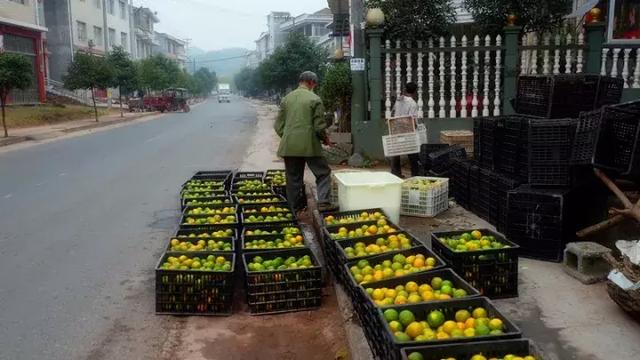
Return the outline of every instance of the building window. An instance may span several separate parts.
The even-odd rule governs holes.
[[[124,1],[120,0],[119,2],[120,18],[122,19],[126,19],[126,4]]]
[[[83,42],[87,41],[87,27],[86,23],[79,21],[77,21],[77,26],[78,40]]]
[[[103,31],[101,27],[94,26],[94,41],[97,47],[98,46],[102,46],[103,44]]]
[[[101,0],[95,0],[95,3],[96,7],[100,9],[102,4],[101,5]]]
[[[113,48],[113,47],[117,45],[116,40],[116,33],[115,29],[110,28],[108,29],[109,41],[109,47]]]
[[[112,15],[116,14],[115,13],[115,0],[108,0],[108,13]]]
[[[121,32],[121,46],[122,46],[124,50],[128,51],[128,34],[125,32]]]

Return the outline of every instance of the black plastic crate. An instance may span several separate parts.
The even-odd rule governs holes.
[[[188,206],[199,206],[218,205],[222,205],[226,204],[229,205],[233,205],[234,203],[232,198],[226,195],[221,195],[223,196],[204,197],[181,199],[181,212]],[[213,203],[218,201],[222,201],[222,203]]]
[[[599,76],[578,74],[565,74],[561,75],[519,76],[516,103],[516,113],[547,118],[576,118],[580,112],[593,110],[596,105],[596,98],[598,94]]]
[[[504,340],[509,339],[516,339],[520,338],[522,334],[519,328],[499,311],[488,298],[484,297],[466,299],[435,303],[428,303],[413,305],[394,306],[392,308],[399,312],[406,310],[413,312],[417,321],[426,321],[428,314],[432,311],[438,310],[442,312],[447,320],[453,319],[456,312],[463,309],[471,312],[474,308],[481,307],[485,308],[489,317],[502,319],[504,327],[504,333],[500,335],[491,335],[471,337],[442,339],[442,340],[419,341],[401,342],[397,341],[385,321],[382,309],[378,309],[378,316],[384,324],[383,338],[378,339],[387,355],[387,359],[398,360],[402,358],[401,350],[404,348],[420,346],[452,344],[457,343],[472,343],[482,341]]]
[[[620,175],[636,177],[640,175],[640,110],[633,110],[633,106],[625,105],[627,106],[608,107],[604,108],[601,120],[600,129],[597,137],[593,161],[593,166],[612,171]]]
[[[180,252],[192,254],[199,254],[207,252],[235,252],[235,246],[236,238],[233,236],[229,237],[222,237],[214,238],[210,237],[206,238],[199,237],[183,238],[178,238],[172,237],[166,249],[166,252]],[[230,246],[229,250],[221,249],[210,249],[206,248],[202,250],[194,250],[172,249],[171,241],[176,239],[180,242],[188,242],[195,245],[201,240],[205,242],[207,247],[209,241],[222,242]]]
[[[235,253],[224,253],[208,252],[195,254],[189,253],[171,252],[163,255],[156,268],[156,314],[188,315],[231,315],[233,302],[235,259]],[[190,270],[165,270],[160,268],[169,256],[178,257],[182,255],[193,257],[222,256],[231,261],[232,269],[227,272],[200,271]]]
[[[214,197],[227,196],[228,192],[224,189],[220,190],[203,191],[191,190],[180,190],[180,196],[181,200],[188,200],[193,198],[210,197]]]
[[[604,106],[618,104],[621,100],[624,88],[624,81],[622,77],[599,76],[598,92],[597,93],[596,100],[595,109],[598,109]]]
[[[419,175],[424,176],[432,169],[431,162],[429,158],[429,154],[443,150],[450,146],[447,144],[423,144],[420,149],[419,162],[420,160],[422,174]]]
[[[422,244],[419,240],[409,233],[405,231],[401,231],[393,234],[372,236],[360,238],[336,241],[338,253],[338,259],[341,263],[368,258],[383,254],[397,253],[408,249],[398,249],[392,250],[378,254],[369,255],[358,257],[348,258],[345,249],[349,247],[353,247],[356,243],[362,242],[367,245],[376,244],[377,239],[382,238],[386,239],[391,236],[405,235],[409,240],[410,248],[421,246]]]
[[[479,189],[479,198],[478,205],[482,211],[485,220],[494,225],[497,223],[498,215],[497,191],[495,185],[497,181],[497,174],[491,170],[480,168],[479,177],[480,188]]]
[[[460,145],[453,145],[438,151],[430,153],[428,157],[430,164],[430,171],[437,174],[443,174],[448,172],[450,164],[450,160],[453,158],[467,158],[466,150]]]
[[[369,222],[356,223],[348,224],[344,224],[340,226],[328,228],[323,228],[323,232],[331,239],[338,240],[348,240],[332,236],[339,233],[340,228],[345,228],[348,232],[356,230],[365,226],[377,225],[377,221],[373,221]],[[387,224],[391,229],[396,230],[392,233],[387,233],[389,235],[401,231],[400,227],[388,221],[387,220]],[[364,238],[362,237],[373,236],[372,235],[363,234],[362,236],[357,236],[350,239]],[[376,234],[379,235],[387,235],[387,234]]]
[[[364,209],[351,211],[346,211],[328,212],[322,213],[323,226],[327,228],[331,228],[340,227],[347,224],[326,224],[326,217],[332,216],[335,220],[348,219],[352,219],[356,218],[363,213],[367,213],[370,215],[377,213],[379,213],[383,216],[385,221],[388,221],[388,217],[384,211],[380,208],[372,208],[368,209]],[[365,221],[352,222],[348,224],[359,224],[370,223],[378,220],[367,220]]]
[[[178,229],[173,237],[181,239],[189,237],[192,234],[196,234],[195,238],[210,239],[208,238],[215,239],[219,237],[210,236],[214,233],[221,231],[225,232],[224,236],[219,236],[220,238],[229,237],[233,237],[238,240],[239,236],[238,229],[234,227],[216,226],[201,226],[188,229]],[[202,237],[203,234],[211,235],[206,237]]]
[[[274,194],[275,195],[261,196],[233,196],[234,201],[240,205],[259,204],[265,205],[277,204],[286,205],[287,203],[286,199],[281,196]]]
[[[448,268],[444,268],[425,272],[412,274],[407,276],[368,283],[361,285],[362,295],[368,300],[373,312],[379,307],[384,309],[389,306],[377,306],[366,292],[366,288],[384,288],[393,289],[400,285],[404,285],[408,282],[415,281],[418,285],[425,284],[430,284],[432,279],[436,277],[440,277],[444,280],[448,280],[452,282],[454,288],[465,290],[467,294],[464,298],[476,297],[481,296],[480,292],[472,286],[452,270]],[[448,300],[434,300],[427,302],[432,303],[442,301],[450,301]]]
[[[231,170],[207,170],[203,171],[199,171],[195,173],[192,177],[192,179],[228,179],[232,177],[233,175],[233,171]]]
[[[392,260],[394,256],[401,254],[408,257],[412,255],[423,254],[427,258],[432,257],[437,261],[433,268],[425,271],[437,270],[448,265],[434,252],[423,245],[421,245],[416,247],[398,252],[383,254],[365,258],[369,263],[371,267],[375,267],[375,265],[380,264],[386,260]],[[363,259],[346,262],[343,266],[347,279],[345,279],[345,286],[353,302],[366,301],[359,290],[360,286],[351,274],[350,270],[352,266],[356,266],[359,261],[363,260]],[[399,278],[405,278],[404,277],[397,277]]]
[[[460,206],[467,208],[469,204],[469,186],[470,170],[473,163],[469,160],[457,159],[452,159],[450,175],[450,190],[451,194]]]
[[[576,165],[583,165],[592,164],[596,141],[602,118],[603,113],[603,109],[599,109],[594,111],[586,112],[581,113],[578,119],[576,133],[572,149],[571,164]]]
[[[274,241],[280,239],[285,241],[284,236],[285,235],[280,234],[276,235],[269,235],[251,236],[247,236],[242,238],[242,244],[241,248],[243,252],[261,252],[273,250],[285,250],[290,248],[282,248],[274,247],[253,249],[255,248],[247,248],[246,245],[247,242],[251,242],[255,240],[264,240],[265,242]],[[294,249],[306,247],[306,240],[304,234],[301,233],[294,236],[302,236],[303,242],[301,246],[289,247]]]
[[[468,209],[480,217],[487,217],[488,214],[483,213],[483,209],[481,206],[481,196],[480,173],[480,167],[476,165],[471,165],[469,172],[469,205]]]
[[[513,190],[519,187],[521,183],[516,179],[505,176],[498,174],[496,178],[495,188],[497,193],[498,213],[498,218],[496,226],[497,230],[501,233],[505,234],[508,218],[508,192]]]
[[[222,205],[210,205],[202,207],[204,208],[217,209],[222,208],[229,208],[233,210],[233,212],[224,213],[220,214],[200,214],[196,215],[187,213],[191,210],[202,206],[198,206],[186,207],[183,212],[179,225],[181,229],[193,229],[198,228],[204,226],[225,227],[229,227],[238,228],[240,225],[239,217],[237,213],[239,208],[235,205],[228,206]],[[213,217],[217,215],[224,218],[231,216],[235,217],[235,222],[231,223],[205,224],[187,224],[187,218],[191,218],[200,219],[204,218]]]
[[[526,339],[513,339],[511,340],[500,340],[455,344],[429,346],[409,347],[402,349],[402,360],[408,360],[409,355],[416,352],[422,355],[423,360],[440,360],[449,358],[453,358],[461,360],[466,360],[477,354],[481,354],[487,358],[502,358],[509,353],[523,358],[528,355],[532,355],[538,360],[543,360],[543,358],[538,350]]]
[[[502,235],[487,229],[477,229],[484,235],[494,236],[498,242],[509,245],[508,248],[460,252],[454,251],[440,241],[440,238],[460,235],[466,232],[471,233],[472,230],[463,230],[432,233],[431,244],[433,251],[445,260],[447,264],[473,287],[477,289],[485,296],[492,298],[509,298],[518,296],[518,258],[519,246],[508,240]]]
[[[329,237],[328,233],[323,231],[321,235],[322,243],[322,248],[326,265],[334,276],[334,278],[341,284],[345,284],[344,280],[347,276],[344,272],[344,268],[340,263],[338,259],[337,251],[337,242]]]
[[[539,186],[568,186],[572,184],[571,165],[572,150],[576,134],[577,120],[573,119],[563,119],[561,120],[530,120],[528,140],[529,148],[528,166],[529,184]]]
[[[194,188],[203,187],[212,187],[218,190],[221,186],[226,191],[227,181],[226,177],[221,179],[190,179],[183,183],[181,187],[182,190],[189,190]]]
[[[254,227],[264,225],[275,225],[284,224],[297,223],[298,220],[295,214],[293,214],[290,212],[286,213],[280,212],[268,212],[264,213],[240,213],[240,220],[244,227],[245,226]],[[263,221],[259,221],[251,222],[247,221],[247,218],[253,215],[262,216],[266,217],[269,216],[276,216],[280,214],[286,216],[287,214],[291,215],[291,218],[281,220]]]
[[[606,218],[607,208],[607,194],[602,184],[585,185],[571,189],[536,189],[526,186],[522,186],[508,193],[508,218],[506,235],[508,239],[520,246],[519,255],[540,260],[554,261],[558,262],[562,260],[564,248],[568,242],[574,241],[578,229],[598,222]]]
[[[191,178],[193,180],[214,180],[223,181],[225,185],[225,188],[229,188],[233,175],[233,171],[229,170],[214,170],[212,171],[199,171],[194,174]]]
[[[418,273],[398,278],[369,283],[360,287],[361,298],[365,300],[360,302],[357,313],[367,338],[374,353],[382,351],[377,343],[376,339],[380,339],[384,338],[381,332],[386,326],[378,315],[378,308],[370,298],[366,292],[365,288],[394,288],[398,285],[404,285],[410,281],[414,281],[419,285],[425,283],[430,283],[434,277],[440,277],[444,280],[451,280],[455,288],[464,289],[469,295],[461,299],[471,298],[480,296],[479,292],[467,283],[450,269],[447,268]],[[429,303],[436,303],[450,300],[439,300],[437,301],[432,301]],[[380,307],[385,310],[389,307],[388,306]],[[379,356],[377,358],[385,358]]]
[[[261,180],[264,178],[265,174],[264,172],[236,172],[233,178],[232,183],[233,184],[243,180]]]
[[[309,248],[274,251],[245,253],[243,257],[246,279],[247,299],[252,314],[267,314],[306,310],[319,307],[321,303],[322,275],[322,270],[317,260]],[[259,256],[266,260],[272,260],[278,257],[285,259],[291,256],[298,258],[306,255],[310,256],[313,266],[308,268],[257,272],[248,271],[248,264],[254,257]]]

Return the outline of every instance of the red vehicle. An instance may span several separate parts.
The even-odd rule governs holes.
[[[163,91],[161,95],[151,96],[147,96],[143,98],[143,101],[132,99],[129,103],[129,107],[130,111],[135,111],[141,108],[146,111],[159,111],[163,113],[167,111],[176,112],[178,111],[189,112],[190,108],[188,102],[189,97],[187,89],[177,88],[170,88]]]

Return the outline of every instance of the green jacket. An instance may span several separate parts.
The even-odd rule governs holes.
[[[278,156],[283,157],[315,157],[322,156],[322,151],[321,140],[325,135],[325,130],[327,126],[324,116],[324,108],[321,99],[314,93],[304,87],[301,87],[288,94],[282,101],[279,114],[275,123],[274,128],[277,134],[281,139],[280,145],[278,151]]]

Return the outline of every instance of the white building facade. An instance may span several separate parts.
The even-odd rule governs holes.
[[[155,39],[153,49],[153,54],[160,54],[168,58],[177,62],[182,69],[186,69],[186,63],[187,59],[186,52],[186,41],[177,38],[168,34],[155,32]]]

